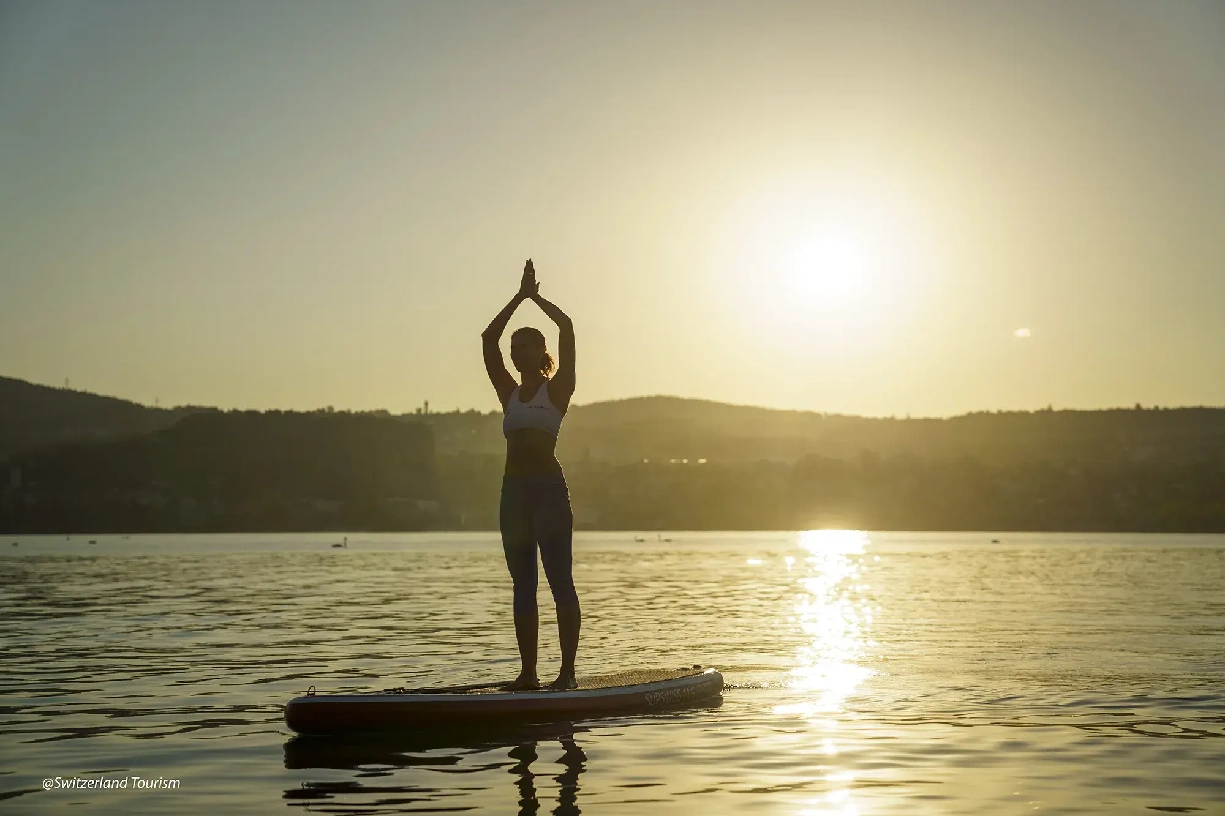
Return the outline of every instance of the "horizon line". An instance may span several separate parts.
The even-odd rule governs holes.
[[[1144,405],[1138,402],[1131,406],[1108,406],[1093,408],[1055,408],[1052,404],[1036,409],[977,409],[949,415],[850,414],[809,409],[780,408],[771,406],[724,402],[700,397],[688,397],[666,394],[646,394],[602,400],[590,403],[574,403],[570,409],[649,399],[675,400],[782,413],[811,414],[823,417],[841,417],[874,420],[945,420],[978,415],[1019,414],[1074,412],[1084,413],[1122,411],[1225,410],[1225,405]],[[50,385],[0,374],[0,380],[11,380],[36,387],[69,392],[120,401],[152,410],[172,411],[193,408],[230,412],[258,412],[308,413],[327,412],[357,414],[385,413],[391,416],[420,416],[475,413],[486,415],[500,413],[496,408],[486,411],[475,408],[423,412],[419,409],[397,413],[385,408],[360,409],[340,408],[330,405],[307,409],[225,407],[190,403],[171,406],[152,405],[129,398],[64,386]]]

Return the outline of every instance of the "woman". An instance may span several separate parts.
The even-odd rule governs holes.
[[[567,315],[539,295],[533,264],[528,258],[518,292],[482,334],[485,366],[504,410],[503,430],[507,441],[507,456],[501,495],[500,526],[505,557],[513,582],[514,627],[522,664],[521,675],[506,688],[514,690],[539,688],[536,672],[538,627],[536,551],[538,547],[555,604],[562,657],[561,672],[550,689],[576,688],[575,663],[580,627],[580,610],[572,576],[572,544],[573,518],[565,477],[555,455],[556,438],[575,387],[573,324]],[[523,381],[518,385],[505,367],[499,345],[501,335],[517,305],[530,298],[559,326],[559,365],[552,379],[553,360],[546,350],[544,335],[530,326],[516,330],[511,337],[511,358]]]

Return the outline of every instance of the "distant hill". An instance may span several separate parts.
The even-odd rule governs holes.
[[[64,442],[113,439],[148,433],[171,426],[181,417],[209,409],[197,407],[153,408],[126,400],[80,391],[34,384],[20,379],[0,377],[0,458],[28,449]]]
[[[1012,412],[981,412],[946,418],[874,418],[724,404],[705,400],[653,396],[573,406],[566,416],[557,449],[561,463],[586,461],[618,464],[686,458],[728,462],[794,462],[811,455],[850,460],[866,454],[940,459],[966,457],[1001,465],[1039,461],[1102,463],[1157,460],[1182,461],[1225,457],[1225,409],[1203,407]],[[504,450],[500,413],[463,412],[415,416],[434,425],[439,454],[498,454]]]
[[[847,460],[869,455],[944,459],[966,457],[997,465],[1044,461],[1100,464],[1113,462],[1225,460],[1225,408],[1123,408],[1087,411],[979,412],[948,418],[902,418],[864,417],[738,405],[668,396],[649,396],[571,406],[556,450],[561,463],[606,462],[611,464],[703,458],[713,462],[796,462],[810,455]],[[162,430],[188,414],[218,410],[203,407],[155,408],[120,399],[0,378],[0,457],[50,443],[110,439]],[[504,456],[500,412],[469,411],[400,415],[400,421],[424,422],[432,428],[438,455]]]
[[[902,530],[1045,530],[1225,532],[1225,408],[1141,408],[1082,411],[983,412],[948,418],[869,418],[731,405],[702,400],[652,396],[571,407],[556,451],[572,488],[576,523],[580,529],[813,529],[826,526]],[[0,471],[0,532],[358,529],[496,529],[505,452],[500,411],[394,415],[383,412],[245,412],[198,408],[158,409],[112,398],[0,379],[0,441],[10,452]]]
[[[353,529],[416,529],[438,513],[432,430],[422,423],[404,423],[391,417],[322,411],[308,412],[205,411],[186,416],[166,430],[101,441],[59,443],[12,456],[0,490],[0,530],[36,532],[107,531]]]

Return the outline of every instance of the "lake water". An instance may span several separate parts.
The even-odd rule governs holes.
[[[397,813],[459,811],[574,814],[737,813],[786,814],[1225,813],[1225,536],[1016,535],[863,533],[826,532],[675,534],[577,534],[575,576],[583,607],[580,675],[640,667],[716,666],[729,683],[720,705],[676,713],[565,723],[477,735],[433,734],[351,739],[299,738],[283,725],[282,705],[314,684],[322,693],[510,679],[518,669],[510,615],[511,592],[497,534],[350,535],[347,550],[328,535],[115,536],[1,539],[0,808],[18,812],[185,813]],[[43,791],[45,777],[117,779],[137,776],[163,787]],[[541,575],[541,676],[551,678],[559,664],[552,605]]]

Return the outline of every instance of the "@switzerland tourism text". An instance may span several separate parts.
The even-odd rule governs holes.
[[[181,780],[162,777],[150,778],[133,775],[120,777],[48,777],[43,780],[43,790],[133,789],[177,789],[181,787]]]

